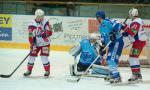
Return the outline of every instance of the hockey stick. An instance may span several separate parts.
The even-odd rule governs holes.
[[[4,78],[8,78],[12,76],[15,72],[22,64],[27,58],[30,54],[31,54],[32,50],[30,52],[21,62],[12,72],[13,73],[11,73],[7,75],[5,75],[1,74],[0,77]]]
[[[129,14],[125,19],[123,23],[126,23],[127,19],[128,21],[129,16]]]
[[[87,74],[89,70],[92,66],[97,60],[97,59],[102,56],[98,55],[88,68],[85,70],[87,71],[83,72],[85,73],[79,76],[74,80],[69,80],[69,79],[66,81],[73,82],[80,82],[78,81],[82,78],[81,77]],[[106,50],[106,49],[110,44],[112,41],[109,41],[108,43],[103,50],[103,51]]]
[[[124,46],[124,48],[125,48],[129,47],[132,43],[131,41],[128,45]]]

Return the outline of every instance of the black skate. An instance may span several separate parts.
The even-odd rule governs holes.
[[[24,74],[24,76],[30,76],[31,75],[31,71],[26,71]]]
[[[44,76],[47,77],[49,77],[50,73],[49,71],[45,71],[45,72]]]
[[[129,84],[130,83],[137,83],[142,82],[142,75],[139,73],[135,73],[135,75],[134,73],[130,79],[128,79]]]
[[[114,79],[112,75],[108,75],[110,76],[104,77],[104,80],[108,82],[112,79]]]
[[[122,82],[121,77],[117,78],[119,79],[111,79],[109,80],[110,84],[117,84]]]
[[[113,79],[111,77],[107,76],[108,77],[104,77],[104,80],[109,82],[111,80],[109,79]]]

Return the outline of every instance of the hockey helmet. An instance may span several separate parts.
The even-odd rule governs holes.
[[[93,33],[89,34],[89,39],[91,42],[92,43],[96,42],[96,41],[98,38],[98,34],[96,33]]]
[[[37,9],[35,12],[35,17],[43,17],[44,15],[44,11],[41,9]]]
[[[134,16],[138,16],[138,9],[133,8],[129,10],[129,16],[134,17]]]
[[[100,18],[105,19],[105,12],[103,11],[97,11],[96,13],[96,17],[102,17]]]

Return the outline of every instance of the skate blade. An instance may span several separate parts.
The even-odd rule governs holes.
[[[68,76],[70,77],[66,77],[67,82],[76,83],[79,81],[79,77],[77,76]]]
[[[35,76],[29,75],[31,76],[23,76],[23,78],[27,78],[34,79],[44,79],[55,78],[52,76],[47,76],[49,77],[45,76]]]
[[[142,83],[144,81],[140,80],[135,80],[137,81],[128,81],[129,84],[133,84]]]
[[[116,83],[110,83],[107,85],[116,86],[138,86],[135,84],[130,84],[127,82],[120,82]]]

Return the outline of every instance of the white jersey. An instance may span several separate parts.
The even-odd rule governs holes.
[[[50,26],[48,20],[43,20],[42,22],[38,23],[34,20],[30,23],[29,27],[30,26],[36,27],[36,29],[32,31],[33,36],[36,37],[36,46],[45,46],[50,44],[50,37],[49,36],[45,38],[44,39],[41,35],[41,33],[46,32],[47,32],[47,29],[49,31],[50,30]]]
[[[133,38],[136,40],[138,39],[138,40],[142,41],[146,41],[147,40],[146,33],[144,29],[144,24],[142,20],[140,19],[142,18],[137,18],[135,19],[131,22],[129,26],[131,27],[129,28],[134,28],[139,27],[139,29],[137,33],[134,37],[131,38],[130,36],[130,38],[134,41]],[[133,25],[131,25],[135,22],[136,22],[140,24],[141,25],[135,25],[137,24]]]

